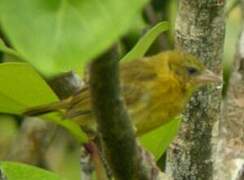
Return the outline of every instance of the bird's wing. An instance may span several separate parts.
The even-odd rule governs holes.
[[[143,82],[152,80],[157,77],[157,74],[153,65],[146,60],[142,59],[137,59],[139,60],[136,60],[122,64],[121,63],[120,70],[120,78],[124,83]]]
[[[123,64],[121,64],[120,68],[121,90],[122,94],[124,97],[127,106],[129,106],[135,104],[140,99],[143,94],[143,88],[145,81],[149,81],[156,77],[156,74],[149,63],[140,60],[140,64],[136,60]],[[74,96],[73,97],[71,103],[65,114],[65,118],[74,118],[78,116],[87,115],[91,113],[92,113],[91,96],[89,89],[89,87],[86,88],[81,91]]]
[[[128,107],[133,106],[140,102],[141,99],[145,96],[150,85],[157,77],[157,75],[153,66],[146,61],[142,60],[135,60],[128,63],[124,64],[121,65],[120,69],[121,89],[122,94]],[[136,61],[141,61],[139,62]]]

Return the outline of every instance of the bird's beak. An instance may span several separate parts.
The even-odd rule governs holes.
[[[222,83],[222,78],[211,71],[207,69],[205,70],[197,77],[197,81],[201,84],[214,83]]]

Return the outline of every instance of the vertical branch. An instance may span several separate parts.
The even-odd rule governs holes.
[[[119,76],[119,62],[115,55],[114,49],[112,49],[99,58],[92,62],[90,69],[90,79],[91,91],[96,118],[97,118],[98,130],[101,136],[102,144],[106,158],[114,175],[115,179],[127,180],[136,179],[146,180],[159,178],[160,172],[153,161],[151,156],[140,147],[137,144],[131,121],[126,110],[122,99],[120,95]]]
[[[134,138],[135,136],[132,126],[131,122],[126,112],[126,110],[120,95],[119,83],[118,64],[117,58],[115,54],[114,49],[112,49],[91,64],[90,74],[91,90],[95,112],[97,117],[98,128],[101,133],[102,142],[104,143],[105,154],[109,162],[114,175],[118,179],[133,179],[135,176],[135,170],[134,166],[136,161],[136,143]]]
[[[219,125],[219,131],[218,138],[217,151],[215,163],[216,170],[215,175],[215,179],[230,180],[228,179],[236,180],[243,179],[244,173],[244,0],[242,0],[241,8],[242,12],[242,18],[240,38],[237,44],[236,54],[229,85],[226,98],[222,104],[222,117],[221,121]]]
[[[189,179],[205,180],[212,179],[213,168],[212,157],[212,153],[213,127],[219,121],[220,117],[221,90],[214,87],[207,87],[198,92],[192,99],[184,116],[181,130],[173,148],[172,147],[168,154],[168,165],[167,170],[173,174],[174,178],[178,180]],[[223,51],[224,35],[224,0],[181,0],[179,3],[179,9],[176,21],[176,32],[175,36],[176,40],[176,47],[183,50],[191,53],[195,55],[206,64],[206,66],[217,73],[221,73],[221,59]]]

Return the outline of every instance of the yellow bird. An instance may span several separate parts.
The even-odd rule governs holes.
[[[221,78],[209,70],[195,57],[189,54],[174,50],[175,51],[166,51],[153,56],[139,59],[121,64],[120,67],[121,91],[130,116],[136,129],[136,134],[139,135],[143,134],[156,128],[172,119],[183,111],[192,94],[198,87],[211,83],[217,83],[221,82]],[[30,116],[37,115],[54,111],[62,111],[64,118],[72,119],[78,122],[87,133],[94,133],[96,130],[95,118],[91,103],[91,97],[89,85],[85,86],[80,92],[70,98],[54,103],[32,108],[23,113]]]

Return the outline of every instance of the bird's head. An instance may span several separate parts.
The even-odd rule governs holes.
[[[188,88],[193,89],[197,88],[197,87],[211,83],[221,83],[222,81],[220,77],[211,71],[206,68],[196,57],[190,54],[182,52],[176,51],[171,51],[173,52],[169,52],[168,64],[170,69]]]

